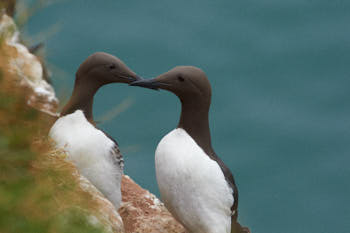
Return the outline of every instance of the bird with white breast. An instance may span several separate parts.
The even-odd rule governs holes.
[[[93,104],[94,96],[98,89],[104,85],[112,83],[128,83],[141,79],[119,59],[109,54],[101,52],[97,52],[87,58],[80,66],[76,73],[74,88],[73,92],[68,102],[63,109],[60,115],[50,130],[49,135],[55,142],[57,147],[66,151],[69,159],[76,165],[80,173],[85,177],[103,194],[110,200],[118,210],[121,202],[121,180],[123,173],[123,157],[119,150],[118,143],[103,131],[97,128],[93,118]]]
[[[211,102],[211,86],[204,72],[198,68],[191,66],[179,66],[153,79],[133,81],[130,85],[143,87],[157,90],[162,89],[172,92],[180,99],[182,107],[180,119],[177,128],[166,135],[158,144],[155,154],[156,177],[163,202],[168,209],[177,220],[182,223],[187,230],[192,233],[247,233],[251,231],[246,227],[242,227],[238,222],[238,190],[230,170],[216,154],[212,148],[209,124],[209,110]]]

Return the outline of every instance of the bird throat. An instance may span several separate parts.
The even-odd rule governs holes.
[[[209,124],[209,112],[210,102],[206,103],[198,104],[198,101],[182,101],[181,99],[182,106],[180,119],[179,123],[177,127],[185,130],[195,141],[205,152],[206,154],[211,155],[215,154],[212,148]]]
[[[78,79],[77,77],[74,87],[72,95],[70,99],[63,109],[60,116],[64,116],[73,113],[77,110],[82,110],[87,120],[91,123],[95,125],[95,123],[93,119],[93,104],[94,96],[97,91],[100,87],[101,85],[88,79]]]

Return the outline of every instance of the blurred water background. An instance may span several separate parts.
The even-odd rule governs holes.
[[[210,121],[214,148],[234,174],[240,193],[239,209],[241,222],[250,227],[253,233],[350,233],[350,156],[350,107],[347,103],[350,99],[350,0],[284,0],[184,1],[154,1],[76,0],[71,1],[58,1],[36,12],[21,30],[34,41],[43,40],[46,45],[46,57],[53,73],[52,80],[59,96],[65,102],[71,93],[76,69],[87,56],[96,51],[104,51],[118,56],[131,68],[143,77],[152,77],[168,70],[177,65],[193,65],[202,68],[207,74],[212,84],[213,94]],[[180,111],[180,104],[176,97],[166,92],[159,92],[123,85],[111,85],[102,88],[97,94],[94,107],[95,118],[105,120],[100,126],[118,141],[126,161],[125,172],[142,186],[159,195],[154,170],[154,152],[157,144],[162,137],[176,126]],[[122,112],[114,118],[107,121],[114,112]],[[122,102],[122,107],[114,108]]]

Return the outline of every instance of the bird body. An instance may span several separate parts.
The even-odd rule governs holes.
[[[59,118],[52,127],[49,134],[52,139],[56,142],[56,146],[66,151],[68,156],[67,158],[75,164],[82,175],[85,177],[113,203],[116,208],[119,208],[121,200],[120,183],[123,172],[123,159],[114,141],[109,138],[104,132],[98,129],[89,122],[81,110],[76,110],[75,112]]]
[[[104,85],[112,83],[129,83],[140,78],[119,59],[107,53],[99,52],[88,57],[80,66],[76,73],[76,77],[73,92],[68,102],[63,109],[58,120],[56,120],[49,133],[50,137],[56,142],[56,147],[67,151],[68,157],[77,167],[80,173],[86,178],[101,192],[112,202],[117,209],[120,207],[121,199],[121,180],[123,173],[123,159],[116,142],[104,132],[96,127],[93,118],[93,104],[94,96],[98,89]]]
[[[177,128],[164,137],[158,145],[155,155],[156,173],[158,184],[162,199],[169,210],[185,227],[190,233],[250,233],[249,229],[240,225],[237,221],[238,213],[238,190],[231,172],[217,155],[212,147],[209,123],[209,112],[211,101],[211,86],[205,74],[201,69],[191,66],[179,66],[152,79],[135,81],[130,85],[145,87],[155,90],[162,89],[172,92],[178,97],[181,103],[181,114]]]
[[[217,163],[208,156],[204,152],[184,129],[178,128],[172,131],[163,138],[158,145],[155,155],[155,161],[157,180],[162,199],[165,205],[178,221],[180,221],[191,233],[229,233],[231,226],[231,207],[234,201],[233,199],[232,190],[227,183],[223,173]]]

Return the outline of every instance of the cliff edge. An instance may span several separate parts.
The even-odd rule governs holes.
[[[56,113],[58,102],[53,87],[43,79],[44,73],[42,64],[38,58],[19,42],[19,32],[11,17],[0,9],[0,91],[1,96],[0,111],[1,116],[0,125],[2,131],[0,135],[0,148],[3,153],[6,148],[6,155],[9,159],[1,165],[11,172],[0,172],[0,184],[9,183],[8,189],[0,188],[0,216],[14,216],[13,225],[19,224],[23,217],[21,232],[127,232],[169,232],[174,233],[185,232],[184,228],[174,219],[161,202],[152,194],[138,185],[129,176],[124,176],[122,182],[122,207],[117,211],[113,206],[91,183],[79,174],[75,166],[65,160],[65,152],[52,149],[46,134],[57,114]],[[26,176],[31,188],[21,191],[22,199],[10,204],[4,200],[15,195],[10,182],[21,182]],[[18,232],[17,226],[9,227],[9,222],[0,221],[0,232]],[[24,165],[19,167],[17,162],[13,163],[13,154],[18,154],[19,159]],[[27,174],[13,179],[12,175],[19,173]],[[25,209],[25,211],[12,209],[15,202],[18,209]],[[74,227],[85,229],[73,231]],[[5,208],[6,204],[11,207]],[[11,140],[15,140],[14,145]],[[16,140],[20,140],[19,145]]]

